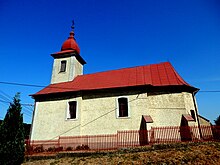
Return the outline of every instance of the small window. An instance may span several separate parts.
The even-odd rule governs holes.
[[[61,61],[60,73],[61,72],[65,72],[66,70],[66,60],[65,60]]]
[[[193,121],[196,121],[195,112],[194,110],[190,110],[192,118],[195,120]]]
[[[70,119],[76,119],[77,107],[77,102],[76,101],[72,101],[70,102],[69,103],[69,113],[67,118]]]
[[[118,117],[128,117],[128,99],[126,98],[118,98],[118,112],[119,110],[118,114],[119,112]]]

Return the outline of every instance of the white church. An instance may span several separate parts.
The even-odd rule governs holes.
[[[61,136],[76,136],[91,135],[114,134],[118,131],[127,130],[149,130],[153,127],[172,126],[199,126],[199,118],[195,94],[200,90],[188,84],[176,71],[172,65],[168,62],[147,65],[106,71],[90,74],[83,74],[83,68],[86,63],[80,53],[80,49],[74,38],[74,31],[71,31],[68,39],[64,42],[60,51],[56,53],[51,54],[54,60],[50,85],[49,85],[35,94],[31,95],[35,101],[35,108],[33,118],[31,133],[31,140],[47,140]]]

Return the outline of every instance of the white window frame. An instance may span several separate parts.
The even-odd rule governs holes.
[[[78,101],[74,100],[70,100],[67,102],[66,115],[66,120],[72,120],[70,121],[78,120]],[[70,102],[76,102],[76,118],[72,119],[70,118],[69,105]]]
[[[120,96],[116,98],[116,118],[119,119],[130,118],[131,117],[130,106],[129,101],[129,97],[127,96]],[[121,98],[126,98],[127,100],[128,106],[127,104],[128,108],[128,116],[124,117],[120,117],[119,114],[119,104],[118,99],[120,99]]]
[[[65,73],[67,69],[67,60],[61,60],[60,62],[59,73]],[[64,72],[62,69],[62,62],[66,63],[65,64]]]

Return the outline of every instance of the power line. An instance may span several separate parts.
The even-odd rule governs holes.
[[[23,112],[25,110],[27,111],[25,112],[32,116],[33,111],[30,110],[25,107],[22,107]]]
[[[87,126],[88,125],[101,118],[107,115],[112,112],[114,112],[117,108],[117,107],[107,112],[92,120],[84,124],[83,125],[79,124],[78,125],[71,128],[63,132],[58,135],[57,135],[54,137],[48,140],[47,142],[52,140],[70,131],[80,126],[83,127]],[[132,102],[140,98],[137,97],[139,97],[139,93],[136,98],[132,100],[131,99],[128,103]]]
[[[30,110],[25,112],[23,111],[25,115],[30,116],[28,117],[32,117],[32,110],[31,112]],[[8,102],[6,101],[0,100],[0,102],[8,105],[10,103],[12,102]],[[26,110],[28,110],[27,108]],[[24,107],[23,106],[23,108],[24,108]]]
[[[10,101],[14,99],[13,98],[1,90],[0,89],[0,93],[3,93],[1,94],[0,95],[0,96],[3,100],[0,99],[0,103],[1,102],[5,104],[9,104],[14,101]],[[22,104],[21,102],[21,106],[23,106],[23,110],[22,110],[24,115],[30,118],[31,120],[32,116],[33,110],[28,107],[24,107],[27,106],[34,106],[31,104]],[[24,111],[25,109],[26,111],[27,112]]]
[[[0,102],[10,104],[8,103],[12,103],[11,102],[0,100]]]
[[[4,100],[8,100],[6,101],[10,102],[10,100],[4,96],[0,94],[0,97]]]
[[[32,112],[34,112],[30,110],[25,107],[23,107],[23,114],[31,118],[32,118]],[[0,100],[0,102],[1,102],[8,105],[8,104],[12,103],[11,102]],[[25,108],[26,112],[24,110]]]
[[[206,93],[204,92],[209,93],[220,93],[220,90],[210,90],[204,91],[205,90],[201,91],[198,92],[201,92]]]
[[[0,92],[10,100],[14,99],[13,98],[1,90],[0,91]]]
[[[28,84],[19,83],[13,82],[6,82],[0,81],[0,84],[14,85],[21,86],[33,87],[42,88],[48,87],[49,88],[64,89],[75,89],[73,88],[58,87],[50,87],[42,85]],[[204,92],[211,93],[220,93],[220,90],[202,90],[197,92],[201,92],[206,93]]]
[[[0,95],[0,97],[4,100],[0,100],[1,102],[10,103],[12,102],[10,101],[14,99],[13,98],[1,90],[0,89],[0,93],[3,93],[1,94]],[[22,106],[33,106],[33,104],[29,104],[21,103]],[[31,112],[34,110],[30,109]]]
[[[9,101],[0,100],[0,102],[7,103],[9,104],[13,102]],[[26,106],[34,106],[31,104],[26,104],[20,103],[21,105]]]
[[[22,106],[22,108],[27,110],[28,112],[32,113],[33,111],[34,110],[28,107]]]
[[[0,84],[14,85],[21,86],[31,87],[44,88],[49,86],[38,85],[30,84],[19,83],[13,82],[6,82],[0,81]],[[11,101],[13,98],[4,92],[0,90],[0,94],[1,92],[0,97],[4,100],[0,100],[0,102],[5,103],[11,103],[10,99]],[[34,106],[35,105],[29,104],[25,104],[21,103],[21,104],[23,107],[23,109],[27,110],[26,112],[32,113],[33,111],[33,109],[29,108]],[[206,93],[220,93],[220,90],[202,90],[200,91],[197,92]],[[57,87],[48,87],[50,88],[65,89],[73,89],[75,88],[71,88]],[[31,118],[32,114],[30,115],[31,114],[27,114],[23,113]]]
[[[23,86],[36,87],[47,87],[45,86],[40,85],[26,84],[21,83],[9,82],[4,82],[0,81],[0,84],[5,84],[12,85]]]
[[[35,105],[28,103],[22,103],[21,105],[29,107],[33,107]]]
[[[48,87],[48,88],[63,89],[67,89],[71,90],[72,89],[76,89],[74,88],[57,87],[50,87],[41,85],[27,84],[20,83],[10,82],[1,82],[0,80],[0,84],[14,85],[19,86],[33,87],[42,88]]]
[[[30,114],[24,113],[23,114],[25,115],[31,119],[32,119],[32,116]]]

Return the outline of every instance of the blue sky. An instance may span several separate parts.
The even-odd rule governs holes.
[[[84,74],[129,67],[157,63],[166,61],[170,61],[177,71],[187,82],[201,90],[196,96],[200,114],[208,119],[212,122],[220,113],[220,92],[206,92],[209,91],[220,91],[220,12],[220,3],[216,0],[128,0],[85,0],[81,1],[75,0],[64,0],[60,1],[50,0],[0,0],[0,51],[1,63],[0,67],[1,73],[0,82],[12,82],[16,83],[40,85],[44,86],[48,85],[50,81],[53,59],[50,54],[59,51],[63,42],[66,40],[69,35],[72,19],[75,19],[75,37],[81,50],[81,56],[85,59],[87,63],[84,67]],[[34,100],[29,95],[38,91],[42,88],[33,87],[10,85],[0,83],[0,100],[6,101],[17,92],[21,92],[21,102],[25,104],[33,104]],[[25,122],[31,123],[31,111],[33,107],[25,106],[23,110]],[[3,119],[8,107],[8,103],[0,102],[0,118]]]

